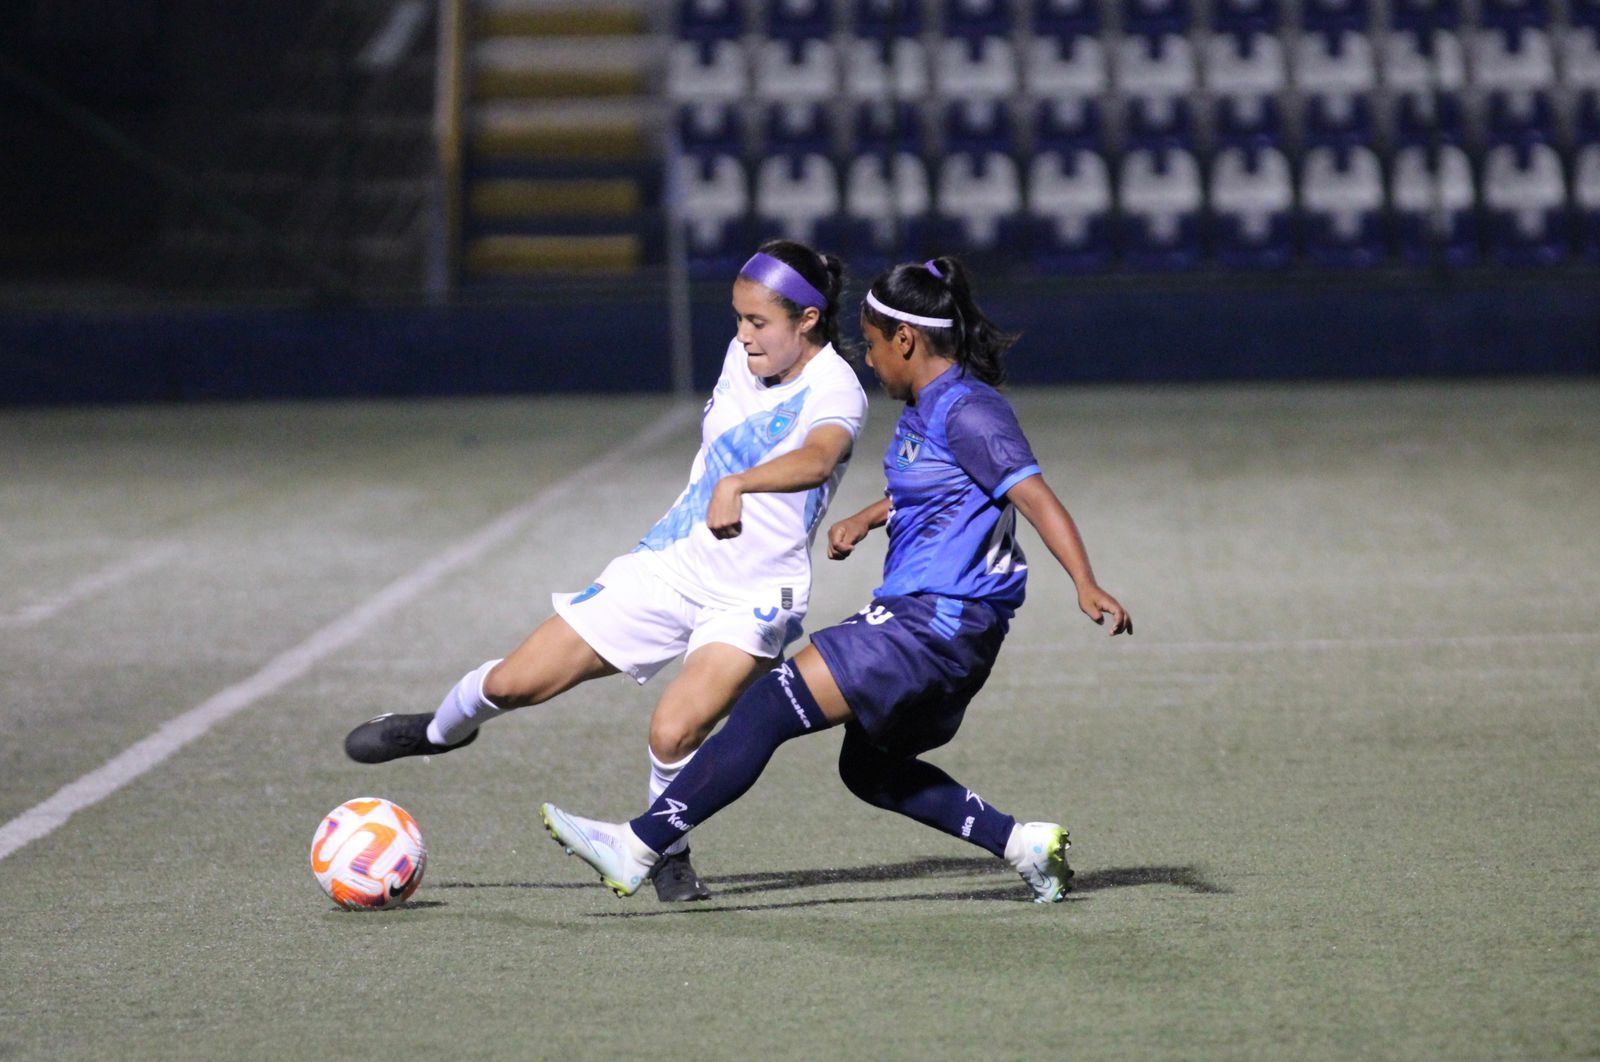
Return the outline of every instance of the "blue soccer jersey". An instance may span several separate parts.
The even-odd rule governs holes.
[[[991,387],[952,367],[925,387],[901,415],[884,462],[891,507],[883,583],[876,596],[931,593],[954,598],[983,600],[1010,613],[1020,606],[1025,594],[1026,562],[1015,536],[1015,507],[1005,500],[1007,490],[1041,471],[1008,401]]]

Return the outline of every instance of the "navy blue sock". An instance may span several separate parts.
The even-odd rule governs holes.
[[[629,824],[641,841],[659,853],[683,835],[744,794],[755,783],[779,745],[802,734],[820,732],[831,726],[792,663],[786,663],[757,680],[737,701],[724,725],[698,751],[646,813],[632,820]]]
[[[958,783],[938,767],[914,757],[893,755],[874,746],[857,723],[848,724],[839,759],[839,774],[852,793],[875,806],[907,816],[943,832],[965,839],[1003,858],[1015,819],[992,807],[978,795]]]

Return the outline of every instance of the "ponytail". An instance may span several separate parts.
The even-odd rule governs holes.
[[[970,274],[959,259],[942,255],[923,263],[902,263],[873,280],[868,292],[883,306],[922,318],[951,321],[949,326],[936,327],[916,323],[934,353],[950,358],[979,381],[996,387],[1005,381],[1004,354],[1019,336],[1000,329],[985,315],[972,296]],[[905,322],[864,303],[861,316],[886,335]]]

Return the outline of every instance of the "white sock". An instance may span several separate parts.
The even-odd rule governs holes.
[[[485,721],[498,715],[503,711],[485,697],[482,690],[484,680],[490,670],[501,661],[497,659],[488,661],[476,669],[466,674],[445,696],[427,728],[427,739],[437,745],[453,745],[465,739]]]
[[[652,749],[647,749],[651,766],[649,781],[649,805],[653,805],[680,772],[693,758],[694,752],[674,763],[665,763],[658,758]],[[688,839],[687,834],[672,843],[661,855],[676,855],[688,848]]]

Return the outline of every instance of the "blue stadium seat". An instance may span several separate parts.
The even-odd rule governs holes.
[[[1548,27],[1552,24],[1549,0],[1480,0],[1479,17],[1481,25],[1499,27]]]
[[[1403,146],[1441,144],[1465,144],[1466,131],[1459,97],[1452,94],[1427,94],[1401,96],[1396,105],[1394,124],[1394,139],[1397,144]]]
[[[1600,141],[1583,145],[1574,154],[1573,202],[1580,247],[1585,258],[1592,262],[1600,262]]]
[[[850,231],[838,245],[843,249],[852,246],[889,256],[899,256],[907,250],[909,227],[930,215],[932,207],[931,184],[926,166],[920,157],[907,152],[859,154],[851,159],[845,174],[843,220]],[[858,240],[864,234],[864,242],[848,242]],[[824,225],[819,231],[829,231]]]
[[[1082,36],[1097,36],[1101,29],[1101,14],[1099,0],[1032,0],[1032,33],[1036,36],[1046,36],[1060,38],[1072,38]]]
[[[1203,194],[1199,166],[1193,154],[1181,148],[1137,149],[1124,156],[1119,171],[1119,181],[1124,261],[1133,269],[1179,270],[1197,267],[1201,258]]]
[[[1371,99],[1376,87],[1376,68],[1371,40],[1363,33],[1347,29],[1327,32],[1307,32],[1300,37],[1293,51],[1294,75],[1305,105],[1307,136],[1314,143],[1358,143],[1370,140],[1372,127]]]
[[[1285,267],[1295,260],[1294,188],[1289,162],[1280,149],[1268,146],[1226,148],[1218,153],[1212,167],[1209,198],[1213,221],[1215,256],[1220,265],[1231,268],[1268,269]]]
[[[1285,142],[1282,113],[1278,99],[1273,97],[1255,98],[1219,98],[1214,105],[1212,128],[1217,147],[1280,146]]]
[[[991,36],[1008,36],[1013,32],[1015,21],[1011,0],[942,0],[943,31],[946,35],[973,38]]]
[[[745,30],[743,0],[677,0],[674,10],[674,27],[678,38],[691,40],[732,39],[740,37]]]
[[[1044,151],[1036,154],[1029,164],[1025,195],[1027,215],[1031,218],[1031,257],[1040,268],[1052,272],[1079,272],[1102,271],[1110,266],[1113,255],[1113,201],[1109,169],[1103,156],[1094,150],[1080,149],[1066,152]]]
[[[1123,141],[1126,146],[1150,148],[1179,147],[1192,150],[1196,143],[1195,123],[1191,99],[1186,97],[1132,97],[1124,103]]]
[[[1431,147],[1418,145],[1401,148],[1393,159],[1391,175],[1391,197],[1396,249],[1401,260],[1411,266],[1445,265],[1462,266],[1475,262],[1478,256],[1477,200],[1470,161],[1462,147],[1447,144]]]
[[[1347,96],[1308,95],[1306,99],[1302,126],[1304,142],[1309,146],[1351,146],[1369,143],[1374,139],[1374,118],[1371,98],[1365,95]]]
[[[1313,264],[1341,267],[1369,267],[1381,263],[1386,250],[1385,199],[1382,170],[1375,152],[1363,145],[1314,148],[1306,153],[1301,172],[1301,219],[1306,257]]]
[[[1264,33],[1277,34],[1282,28],[1282,13],[1279,0],[1213,0],[1211,11],[1212,28],[1217,32],[1230,35]]]
[[[764,126],[765,134],[765,152],[770,153],[814,153],[832,155],[836,147],[834,132],[829,111],[823,104],[808,102],[770,104],[766,109]]]
[[[856,0],[854,15],[853,31],[856,36],[882,39],[916,37],[921,35],[925,27],[925,5],[923,0]]]
[[[974,99],[945,103],[942,113],[943,147],[946,152],[967,152],[984,153],[992,151],[1015,155],[1017,151],[1017,140],[1008,106],[997,100]]]
[[[830,37],[835,28],[834,0],[777,0],[764,6],[767,14],[766,34],[771,37],[785,39],[804,39]]]
[[[750,194],[745,170],[738,159],[728,155],[684,156],[679,159],[677,185],[681,200],[690,272],[697,277],[724,277],[732,275],[748,252],[751,228],[749,222]]]
[[[1544,144],[1506,144],[1490,148],[1483,162],[1482,194],[1489,251],[1498,262],[1516,265],[1538,265],[1556,263],[1567,257],[1569,230],[1566,189],[1561,161],[1554,148]]]
[[[763,160],[756,172],[754,195],[754,213],[764,227],[775,228],[789,238],[809,243],[815,241],[818,223],[837,214],[842,210],[839,183],[833,163],[825,156],[815,153],[774,155]]]
[[[991,251],[999,247],[1002,222],[1020,217],[1023,207],[1022,185],[1013,155],[993,151],[989,152],[954,152],[940,161],[935,199],[937,216],[950,224],[967,253]]]
[[[1276,36],[1264,32],[1215,34],[1203,43],[1201,53],[1207,87],[1213,99],[1213,132],[1220,145],[1234,145],[1280,143],[1282,138],[1282,117],[1278,99],[1288,85],[1287,69],[1282,44]]]
[[[1554,107],[1549,95],[1544,92],[1524,93],[1491,92],[1488,96],[1485,109],[1485,138],[1488,144],[1509,143],[1556,143],[1557,131]]]

